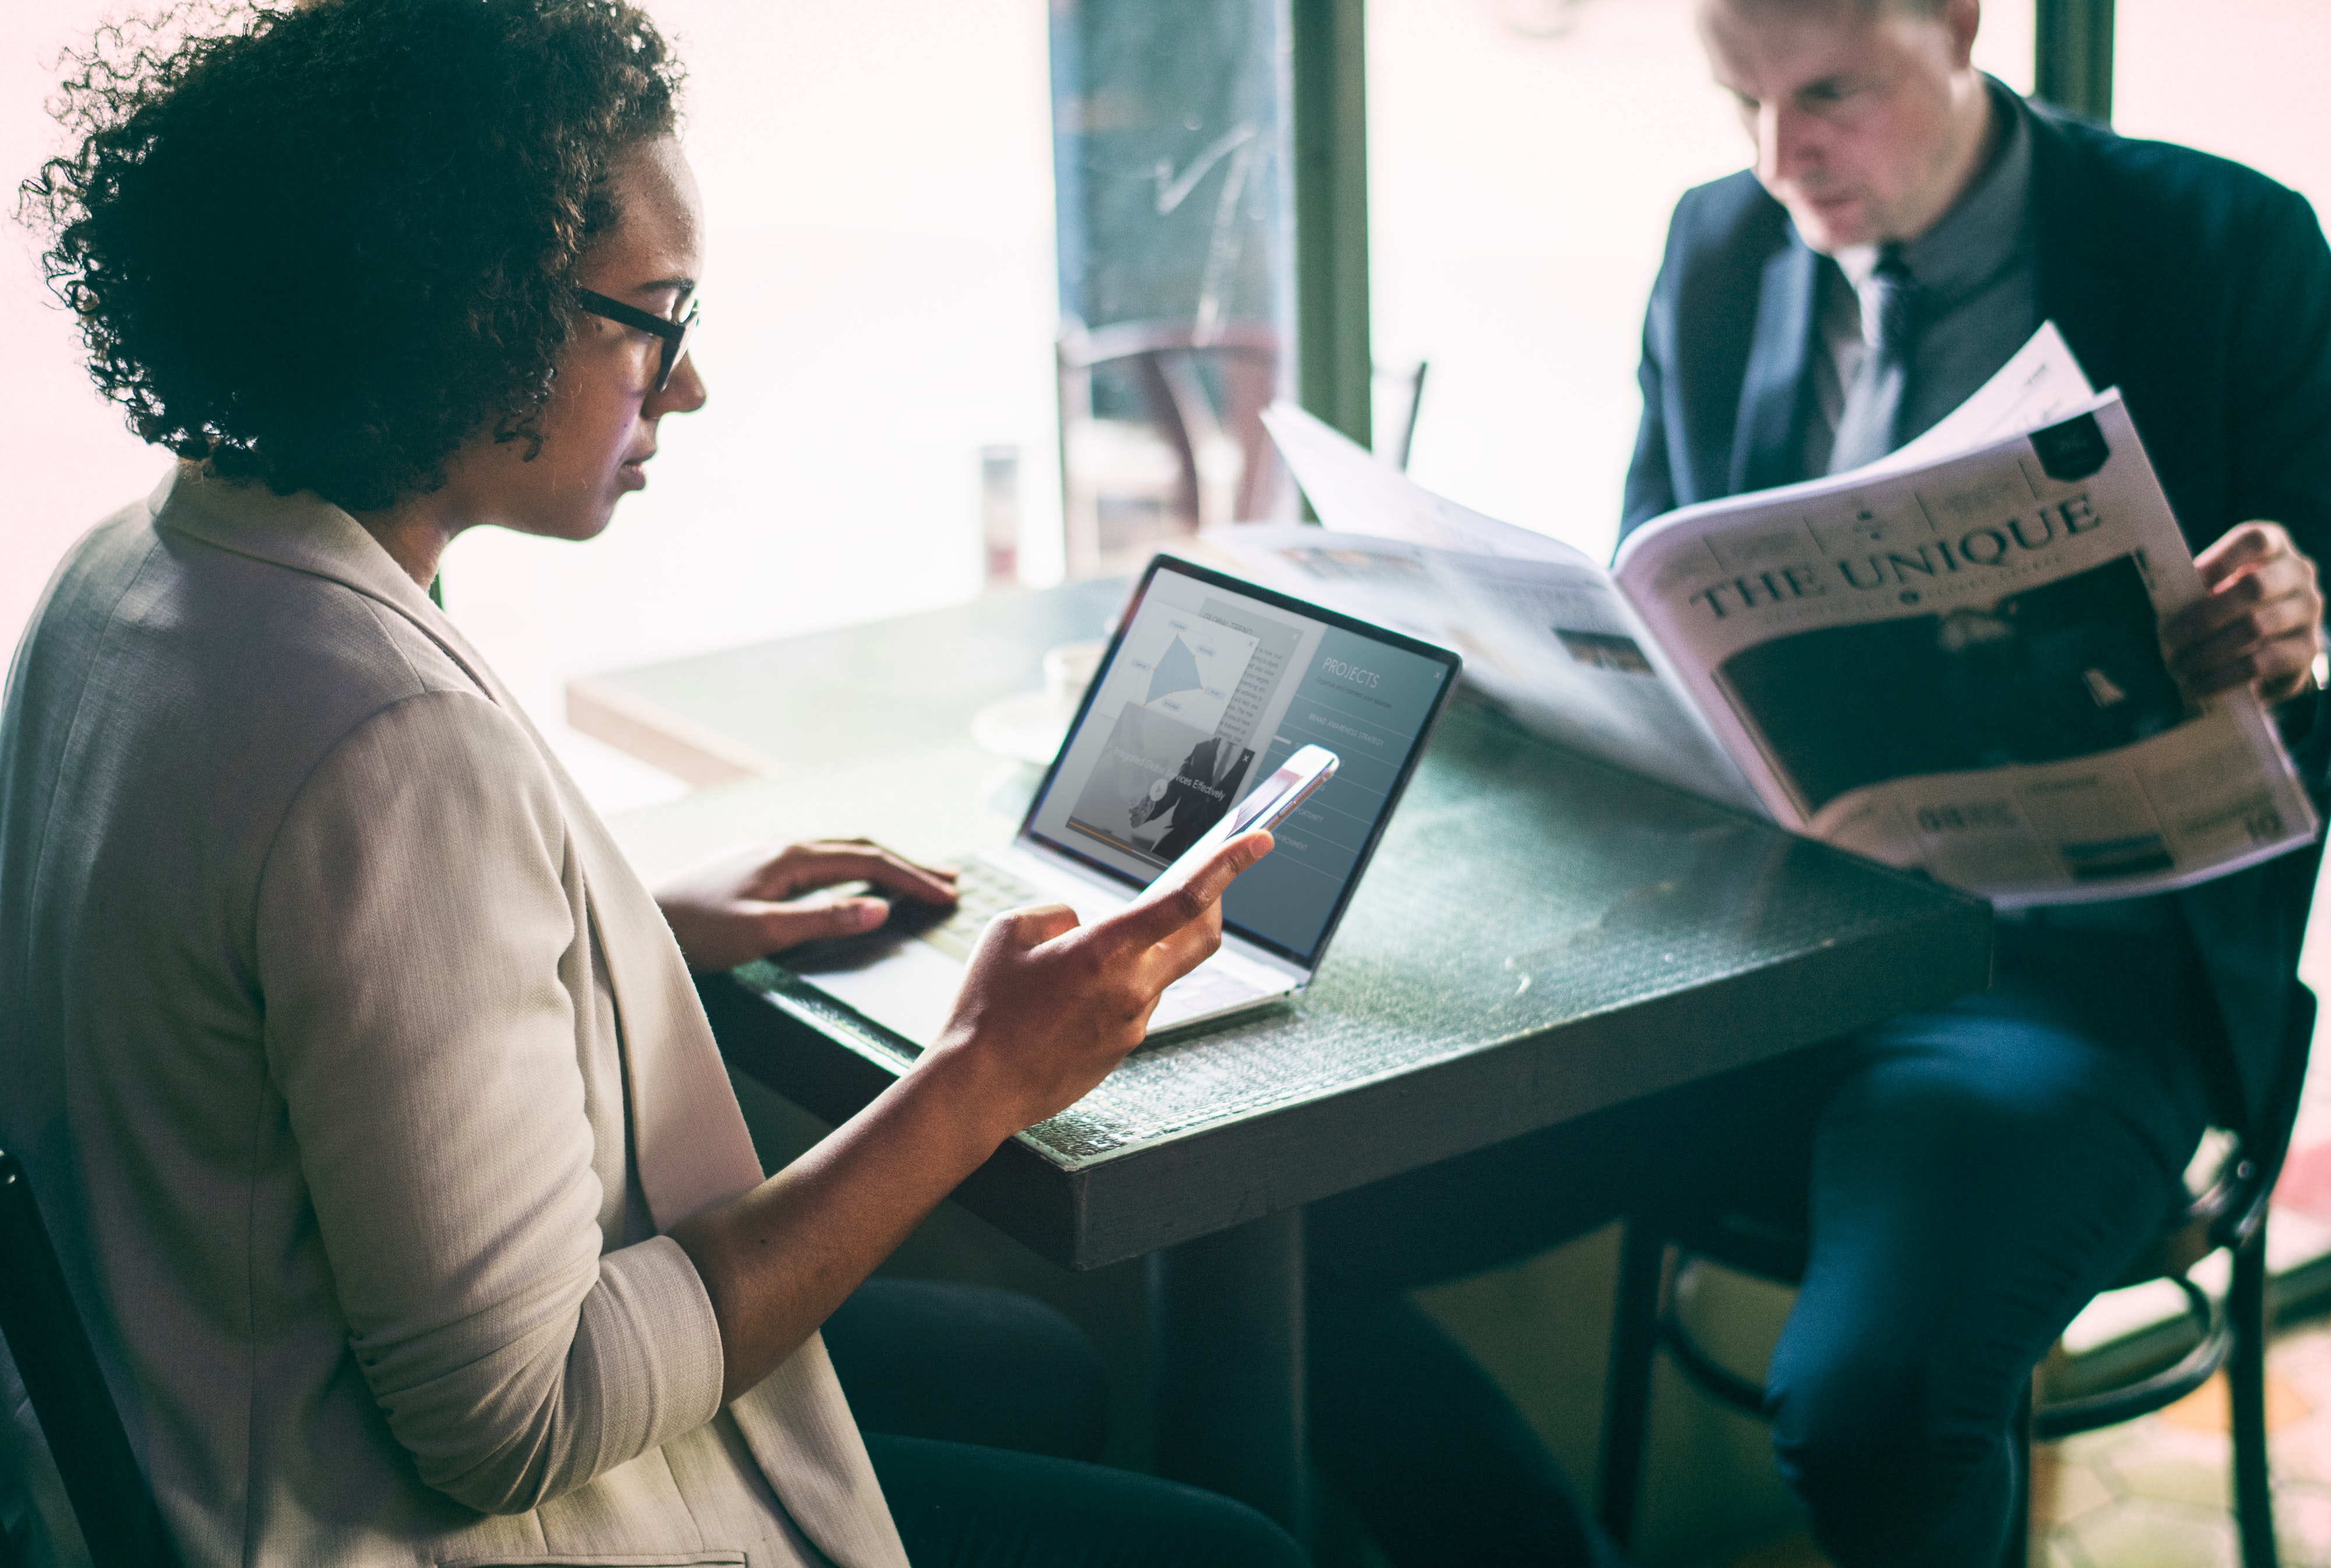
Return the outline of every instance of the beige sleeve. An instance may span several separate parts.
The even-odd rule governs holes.
[[[709,1420],[718,1410],[724,1368],[717,1325],[701,1282],[682,1250],[663,1237],[601,1256],[600,1198],[576,1051],[576,1002],[561,981],[561,962],[583,937],[563,875],[570,850],[553,782],[519,726],[483,697],[440,691],[402,700],[351,732],[301,787],[270,851],[261,882],[256,946],[268,1060],[288,1112],[358,1367],[426,1483],[489,1514],[528,1510]]]

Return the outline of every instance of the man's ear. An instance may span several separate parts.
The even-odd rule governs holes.
[[[1979,30],[1981,18],[1981,0],[1946,0],[1938,17],[1951,38],[1954,68],[1960,70],[1968,69],[1972,63],[1972,49]]]

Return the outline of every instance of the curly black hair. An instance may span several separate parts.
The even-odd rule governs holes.
[[[442,485],[443,460],[482,427],[499,440],[530,439],[568,332],[576,264],[594,237],[614,223],[605,177],[626,148],[675,129],[679,68],[650,20],[623,0],[334,0],[296,8],[207,0],[101,30],[86,51],[67,54],[71,74],[52,109],[78,143],[20,186],[19,215],[44,232],[49,283],[79,318],[95,381],[143,439],[284,493],[309,489],[351,510],[375,509]]]

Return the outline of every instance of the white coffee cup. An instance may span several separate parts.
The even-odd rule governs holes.
[[[1089,640],[1060,644],[1043,652],[1042,663],[1045,693],[1063,726],[1072,717],[1096,672],[1108,645],[1105,640]]]

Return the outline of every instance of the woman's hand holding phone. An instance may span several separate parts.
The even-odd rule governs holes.
[[[1172,888],[1157,887],[1121,910],[1085,926],[1065,904],[1006,911],[984,932],[947,1025],[915,1069],[963,1074],[967,1111],[994,1118],[995,1142],[1066,1108],[1099,1083],[1142,1040],[1161,993],[1218,950],[1222,936],[1221,896],[1234,878],[1272,849],[1270,834],[1251,831],[1214,847]]]
[[[1232,880],[1274,846],[1270,832],[1336,772],[1339,759],[1325,748],[1307,745],[1204,833],[1126,908],[1086,927],[1065,904],[1010,911],[992,921],[975,952],[950,1022],[924,1062],[951,1051],[985,1063],[1006,1126],[1000,1138],[1063,1110],[1101,1081],[1143,1039],[1162,992],[1216,953],[1222,941],[1221,898]]]

